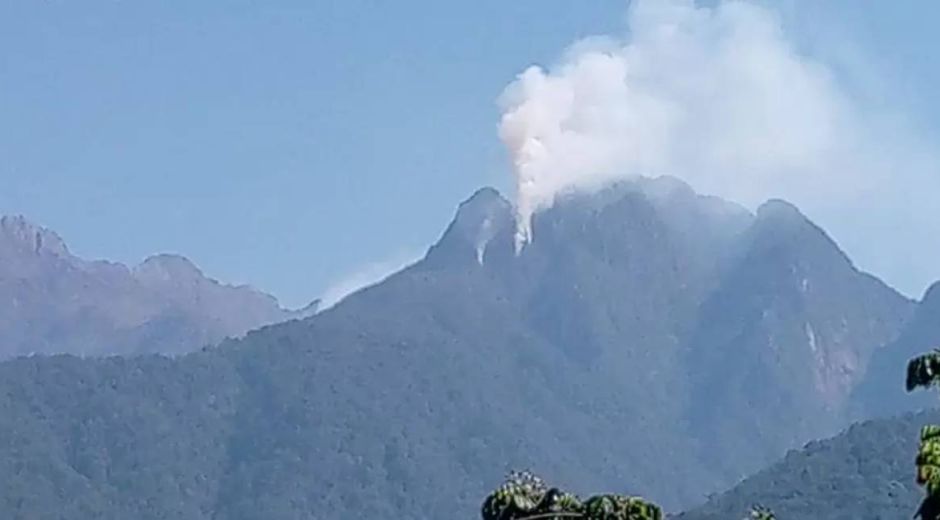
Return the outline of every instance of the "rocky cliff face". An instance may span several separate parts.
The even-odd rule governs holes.
[[[132,269],[117,263],[83,260],[71,254],[63,240],[52,231],[33,224],[22,217],[0,217],[0,358],[30,354],[70,353],[81,355],[137,354],[155,352],[173,354],[188,352],[260,326],[310,314],[315,308],[296,313],[280,308],[274,298],[250,288],[224,285],[207,277],[187,259],[172,255],[155,255]]]

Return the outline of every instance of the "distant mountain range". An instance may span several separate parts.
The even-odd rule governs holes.
[[[783,459],[742,482],[729,491],[713,497],[704,505],[677,516],[675,520],[721,520],[745,518],[750,508],[758,504],[771,508],[779,518],[794,520],[842,519],[865,520],[912,518],[924,496],[923,490],[916,485],[914,458],[918,448],[919,430],[923,424],[940,424],[940,411],[930,411],[887,419],[868,421],[855,425],[834,438],[808,443],[803,449],[790,451]]]
[[[177,359],[147,356],[128,359],[24,358],[0,364],[0,465],[0,513],[38,518],[437,518],[475,517],[480,500],[510,468],[527,467],[576,491],[630,492],[644,495],[674,510],[695,505],[808,441],[836,433],[869,408],[859,396],[874,358],[891,355],[911,333],[905,324],[928,320],[932,308],[909,300],[870,275],[860,272],[822,230],[785,201],[770,201],[754,213],[717,198],[701,196],[674,179],[660,178],[620,183],[593,194],[570,194],[534,217],[532,241],[516,254],[512,206],[493,189],[482,189],[461,205],[448,229],[421,261],[309,318],[272,326]],[[160,286],[167,268],[126,271],[138,287]],[[94,351],[94,333],[87,333],[88,350]]]
[[[307,316],[316,311],[316,302],[302,311],[283,310],[274,298],[249,287],[224,285],[207,277],[186,258],[174,255],[155,255],[132,269],[117,263],[83,260],[71,254],[64,241],[52,231],[32,224],[22,217],[0,217],[0,359],[21,355],[67,353],[86,356],[152,353],[179,354],[189,352],[264,325]]]

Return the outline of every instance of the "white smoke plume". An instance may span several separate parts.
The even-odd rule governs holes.
[[[531,215],[552,204],[557,195],[570,189],[591,190],[619,177],[672,174],[702,192],[719,195],[752,207],[771,196],[789,199],[846,239],[848,246],[866,239],[868,233],[839,226],[838,218],[867,213],[873,196],[902,200],[918,190],[889,189],[889,185],[920,186],[920,198],[927,181],[937,195],[936,160],[897,117],[864,107],[828,64],[800,53],[787,36],[776,13],[761,5],[739,1],[721,1],[714,7],[699,7],[691,0],[637,0],[629,6],[627,34],[624,40],[596,39],[575,43],[557,64],[547,69],[535,65],[524,71],[501,95],[500,136],[510,152],[516,176],[517,247],[532,239]],[[936,212],[906,216],[919,222],[922,236],[937,231]],[[886,260],[861,252],[870,267]],[[935,207],[925,199],[921,207]]]
[[[323,291],[319,310],[323,311],[333,307],[348,296],[358,291],[380,283],[391,275],[413,264],[422,257],[422,253],[415,250],[401,250],[385,259],[368,263],[360,266],[334,281]]]

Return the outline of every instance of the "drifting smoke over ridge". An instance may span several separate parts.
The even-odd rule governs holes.
[[[510,152],[516,176],[517,247],[532,239],[531,218],[535,211],[551,205],[557,195],[571,189],[591,190],[619,177],[669,174],[683,179],[700,191],[725,197],[752,207],[772,196],[793,200],[841,237],[848,249],[869,235],[837,225],[848,214],[871,213],[872,196],[889,206],[891,200],[906,207],[935,208],[927,199],[920,204],[903,203],[914,192],[936,194],[935,161],[897,119],[861,106],[837,75],[823,62],[801,54],[787,37],[777,13],[754,3],[725,1],[714,7],[697,7],[692,0],[638,0],[630,5],[626,40],[592,39],[576,43],[549,69],[533,66],[523,72],[501,95],[500,136]],[[926,237],[937,231],[936,212],[908,213],[904,225],[916,222],[918,236]],[[863,251],[857,255],[870,266],[893,270],[882,257]],[[921,280],[902,280],[908,290],[939,273],[920,271]],[[872,225],[886,226],[872,215]]]

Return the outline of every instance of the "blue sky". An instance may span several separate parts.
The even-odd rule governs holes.
[[[420,253],[446,226],[457,204],[481,185],[509,188],[508,160],[496,133],[500,112],[495,100],[510,81],[530,63],[552,63],[566,46],[584,35],[624,33],[625,2],[618,0],[479,0],[472,2],[334,0],[314,1],[137,2],[123,1],[5,0],[0,9],[0,213],[20,213],[61,233],[77,255],[135,263],[156,252],[180,252],[220,280],[250,283],[298,306],[361,270]],[[936,7],[930,2],[828,2],[806,1],[775,2],[799,47],[845,68],[872,105],[888,104],[908,114],[922,136],[932,141],[940,111],[937,107]]]

